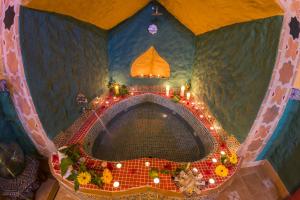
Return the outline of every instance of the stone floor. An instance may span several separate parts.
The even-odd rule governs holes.
[[[238,171],[235,177],[233,177],[232,181],[228,182],[224,190],[217,194],[215,192],[207,196],[195,199],[218,200],[282,200],[287,199],[289,194],[276,173],[268,162],[264,161],[257,166],[244,168]],[[181,198],[171,198],[164,196],[160,194],[155,194],[151,193],[145,199],[145,194],[137,194],[125,197],[113,198],[114,199],[129,199],[133,200],[152,199],[164,199],[168,200],[171,199],[176,200]],[[61,187],[56,195],[55,200],[76,200],[80,198],[78,198]],[[39,198],[36,200],[51,200],[45,194],[44,198]]]

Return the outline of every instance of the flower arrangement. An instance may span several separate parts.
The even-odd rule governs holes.
[[[117,97],[120,96],[124,96],[128,94],[128,89],[126,85],[122,85],[118,83],[114,80],[111,77],[107,85],[107,86],[110,92],[111,93],[115,96]]]
[[[74,182],[74,189],[76,192],[79,188],[81,186],[89,184],[93,184],[99,187],[103,186],[103,184],[110,184],[113,178],[111,171],[107,168],[107,164],[103,167],[100,169],[96,171],[92,169],[89,169],[85,158],[80,155],[79,145],[75,144],[68,147],[60,148],[59,153],[62,157],[60,161],[60,165],[61,175],[68,180],[69,180]]]
[[[221,177],[227,177],[229,173],[229,169],[228,168],[233,165],[236,165],[238,162],[238,158],[236,154],[237,153],[232,152],[229,156],[225,154],[221,155],[221,159],[220,157],[221,164],[218,165],[215,169],[215,174]]]

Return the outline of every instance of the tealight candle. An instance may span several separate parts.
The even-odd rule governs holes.
[[[215,182],[215,180],[211,178],[210,177],[209,182],[210,184],[214,184]]]
[[[149,167],[150,166],[150,162],[146,161],[145,164],[146,167]]]
[[[122,166],[122,164],[121,163],[117,163],[116,166],[116,167],[120,169]]]
[[[187,100],[189,100],[191,95],[190,92],[187,92],[186,97]]]
[[[197,174],[198,170],[197,168],[193,168],[192,170],[195,174],[196,172]]]
[[[212,158],[212,162],[215,163],[217,163],[217,159],[216,158]]]
[[[201,114],[200,117],[201,118],[205,117]]]
[[[168,84],[166,87],[166,96],[169,96],[170,94],[170,86]]]
[[[115,85],[114,90],[115,88],[115,95],[119,95],[119,85]]]
[[[180,96],[183,97],[184,97],[185,90],[185,86],[181,86]]]
[[[220,152],[221,155],[225,155],[226,153],[223,151]]]
[[[116,180],[113,184],[113,187],[117,188],[118,186],[119,188],[120,183],[117,181]]]
[[[153,181],[156,185],[157,184],[160,182],[160,179],[158,178],[154,178]]]

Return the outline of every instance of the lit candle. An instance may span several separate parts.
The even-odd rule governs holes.
[[[223,151],[221,151],[220,154],[224,156],[226,153]]]
[[[189,100],[191,95],[190,92],[187,92],[186,97],[187,100]]]
[[[120,183],[117,181],[116,180],[113,184],[113,187],[117,188],[118,186],[119,188]]]
[[[212,162],[215,163],[217,163],[217,159],[216,158],[212,158]]]
[[[115,95],[119,95],[119,86],[117,85],[116,84],[114,88],[115,90]]]
[[[150,162],[146,161],[145,164],[146,167],[149,167],[150,166]]]
[[[196,172],[197,174],[198,170],[197,168],[193,168],[192,170],[195,174]]]
[[[153,182],[156,184],[158,184],[160,181],[160,179],[158,178],[154,178]]]
[[[184,97],[185,87],[186,86],[181,86],[180,96],[183,97]]]
[[[166,96],[169,96],[170,92],[170,86],[168,84],[166,87]]]
[[[121,163],[117,163],[116,166],[116,167],[120,169],[122,166],[122,164]]]
[[[211,178],[210,177],[209,182],[210,184],[214,184],[215,182],[215,180]]]

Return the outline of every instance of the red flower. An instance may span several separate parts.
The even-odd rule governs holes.
[[[206,175],[211,175],[211,173],[212,175],[211,170],[205,170],[204,173]]]
[[[226,148],[226,145],[223,141],[220,146],[222,148]]]
[[[55,164],[53,167],[55,170],[60,170],[60,166]]]
[[[172,166],[171,163],[166,163],[168,164],[164,165],[164,169],[167,170],[172,170]]]
[[[55,155],[52,155],[52,159],[53,163],[58,163],[59,161],[58,155],[57,154],[53,154]]]
[[[107,168],[111,171],[113,170],[113,167],[112,163],[108,162],[107,164]]]

